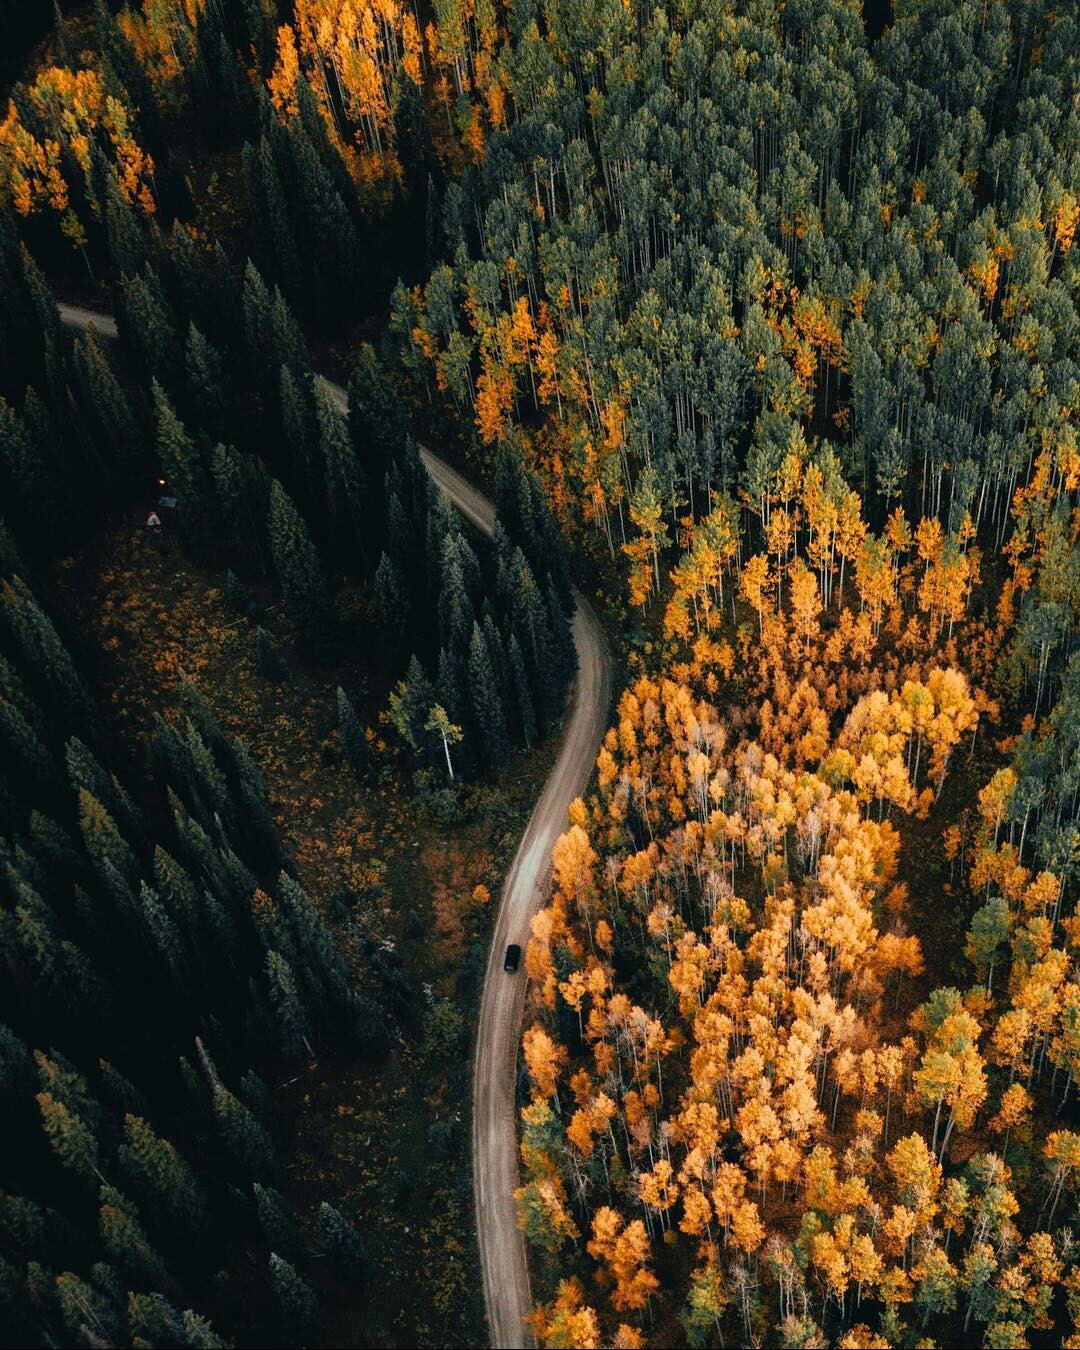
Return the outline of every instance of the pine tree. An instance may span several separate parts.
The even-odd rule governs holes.
[[[40,693],[39,701],[60,715],[64,722],[77,725],[88,717],[91,704],[88,691],[72,660],[51,621],[38,605],[31,591],[19,577],[0,583],[0,607],[15,643],[17,660],[22,672]]]
[[[153,268],[148,263],[141,274],[122,279],[119,290],[118,323],[121,334],[137,365],[145,377],[158,379],[167,384],[174,378],[177,337],[176,321],[171,312]]]
[[[102,158],[101,173],[105,181],[105,222],[108,253],[113,270],[118,278],[129,278],[139,273],[148,259],[144,232],[134,209],[121,192],[115,170],[104,161],[104,156],[95,143],[93,152]]]
[[[257,146],[244,145],[242,158],[248,205],[254,229],[256,247],[265,274],[271,275],[279,281],[286,296],[295,301],[302,295],[302,275],[299,254],[289,217],[287,202],[268,141],[264,136]]]
[[[0,579],[7,579],[17,575],[27,575],[27,570],[13,535],[4,520],[0,516]]]
[[[197,230],[175,219],[168,240],[168,257],[177,311],[193,322],[219,346],[233,339],[241,308],[241,299],[228,261],[219,243],[209,252],[204,248]]]
[[[271,1253],[269,1261],[270,1274],[278,1302],[289,1325],[299,1334],[310,1333],[318,1320],[318,1304],[314,1290],[297,1272],[291,1264],[276,1253]]]
[[[115,821],[98,799],[84,788],[79,788],[77,792],[80,830],[88,853],[99,870],[103,870],[107,865],[115,869],[120,876],[130,881],[136,876],[138,869],[137,860],[118,829]]]
[[[188,1343],[183,1321],[175,1308],[159,1293],[141,1294],[129,1293],[127,1311],[130,1333],[134,1344],[153,1346],[182,1346]]]
[[[149,1105],[143,1093],[122,1073],[112,1064],[104,1059],[99,1059],[98,1064],[100,1079],[109,1107],[124,1114],[130,1113],[144,1116],[149,1113]]]
[[[13,703],[0,703],[0,742],[7,765],[27,781],[36,785],[37,791],[59,795],[60,778],[49,752],[20,710]]]
[[[320,456],[325,484],[324,500],[328,501],[337,553],[344,566],[356,566],[367,558],[367,544],[362,527],[362,500],[364,492],[362,479],[345,423],[325,383],[317,380],[314,387],[314,398],[319,435]]]
[[[179,499],[179,513],[181,533],[185,540],[193,544],[203,542],[211,536],[214,528],[215,502],[207,472],[197,448],[179,419],[160,384],[154,378],[152,386],[156,426],[156,450],[162,473]]]
[[[459,533],[446,538],[443,552],[442,583],[439,596],[439,622],[440,640],[448,665],[448,676],[452,685],[452,696],[442,689],[442,658],[440,654],[440,699],[454,718],[459,720],[461,713],[461,697],[469,682],[470,674],[468,670],[471,636],[476,620],[473,598],[479,590],[479,572],[474,555]]]
[[[404,448],[406,433],[400,400],[391,385],[384,368],[369,343],[361,344],[348,387],[348,428],[355,455],[369,488],[364,500],[363,528],[373,557],[383,549],[386,527],[383,486],[391,466]]]
[[[39,550],[48,541],[63,540],[69,527],[69,496],[64,466],[58,461],[55,441],[35,434],[26,417],[27,405],[22,415],[4,399],[0,397],[0,444],[3,448],[2,481],[8,479],[17,509],[13,516],[18,522],[24,543]],[[27,394],[27,404],[36,396],[31,389]]]
[[[145,458],[144,440],[129,400],[94,334],[90,334],[74,343],[74,365],[85,407],[91,415],[96,432],[95,441],[99,462],[111,479],[131,486],[133,477]]]
[[[250,455],[241,454],[231,445],[218,444],[213,447],[210,456],[210,468],[215,496],[217,516],[228,529],[237,546],[260,572],[268,572],[269,560],[265,536],[268,494],[266,474],[260,462]]]
[[[232,611],[242,617],[246,616],[248,610],[252,603],[250,591],[230,567],[226,572],[224,594],[226,602]]]
[[[374,578],[374,605],[376,621],[381,634],[387,641],[391,655],[398,651],[410,624],[410,607],[408,594],[397,568],[384,551],[381,557]]]
[[[527,748],[531,747],[536,738],[537,730],[536,716],[525,662],[516,635],[512,635],[509,644],[508,657],[511,674],[517,720],[521,735]]]
[[[333,636],[334,624],[329,587],[306,526],[285,490],[275,479],[272,486],[269,527],[272,555],[282,589],[286,609],[301,641],[315,653],[325,652]]]
[[[265,1239],[270,1248],[281,1253],[290,1261],[305,1261],[309,1254],[309,1244],[301,1231],[294,1215],[278,1192],[272,1188],[255,1183],[253,1189],[259,1224]]]
[[[13,665],[4,656],[0,654],[0,701],[16,708],[39,736],[45,734],[46,726],[44,717],[28,693],[24,683]]]
[[[267,804],[267,793],[265,781],[248,748],[243,742],[237,741],[232,748],[235,783],[235,795],[242,832],[241,839],[246,843],[250,857],[261,866],[278,866],[285,857],[278,830]]]
[[[257,656],[260,673],[270,683],[276,685],[283,682],[287,674],[287,668],[278,653],[268,633],[261,626],[256,629]]]
[[[121,1326],[116,1310],[106,1296],[71,1271],[64,1271],[56,1277],[57,1300],[63,1322],[70,1338],[69,1344],[85,1343],[87,1332],[91,1333],[98,1344],[115,1344],[121,1337]]]
[[[506,713],[488,646],[479,624],[474,622],[469,649],[469,696],[477,735],[486,762],[492,769],[499,770],[504,767],[509,757],[510,745]]]
[[[439,704],[444,707],[451,719],[463,724],[469,714],[469,703],[467,698],[468,678],[467,671],[462,662],[453,660],[445,648],[440,648],[436,680],[436,694]]]
[[[96,1139],[84,1120],[47,1092],[41,1092],[36,1098],[41,1114],[44,1131],[53,1150],[62,1164],[88,1182],[101,1175],[98,1169],[98,1147]]]
[[[185,376],[190,409],[201,425],[213,439],[222,434],[224,428],[223,415],[227,400],[223,362],[220,354],[192,320],[188,327],[185,349]]]
[[[274,1150],[269,1136],[247,1108],[218,1081],[212,1087],[212,1109],[216,1125],[227,1150],[246,1174],[252,1177],[270,1176],[274,1166]]]
[[[9,1094],[12,1101],[18,1093],[29,1093],[33,1083],[33,1069],[29,1051],[25,1043],[6,1025],[0,1023],[0,1089]]]
[[[273,1107],[270,1095],[265,1083],[254,1070],[247,1070],[240,1080],[240,1097],[261,1123],[268,1126],[273,1119]]]
[[[153,864],[156,889],[168,911],[180,928],[189,932],[197,931],[199,912],[198,892],[190,875],[163,847],[155,846]]]
[[[276,390],[282,363],[275,356],[273,338],[272,298],[259,270],[248,260],[244,276],[242,300],[245,340],[250,370],[256,381],[264,389]]]
[[[40,862],[54,884],[64,884],[84,877],[84,860],[67,832],[53,820],[34,809],[31,813],[29,837],[31,852],[36,861]]]
[[[369,769],[370,753],[365,733],[351,702],[340,685],[337,690],[338,724],[340,742],[344,756],[358,782],[366,781]]]
[[[275,380],[282,365],[290,369],[296,379],[303,385],[310,386],[313,378],[310,358],[302,331],[285,298],[279,288],[275,286],[272,294],[269,313],[272,360],[272,369]]]
[[[129,1293],[127,1307],[128,1326],[132,1344],[150,1346],[186,1346],[197,1347],[201,1350],[227,1350],[228,1343],[216,1334],[208,1320],[187,1308],[181,1314],[159,1293],[143,1294]]]
[[[277,951],[269,950],[266,960],[270,999],[276,1016],[283,1052],[289,1056],[300,1057],[305,1053],[311,1058],[314,1053],[310,1041],[311,1028],[310,1019],[299,993],[293,973],[287,960]]]
[[[347,1222],[336,1208],[324,1201],[319,1208],[319,1228],[320,1242],[339,1274],[345,1279],[357,1279],[365,1273],[368,1263],[368,1258],[362,1239],[354,1226]]]
[[[190,971],[185,944],[178,928],[153,889],[143,880],[139,888],[139,896],[144,924],[154,946],[176,980],[179,989],[184,989],[190,976]]]
[[[56,299],[46,278],[25,246],[20,246],[21,268],[30,309],[29,337],[31,333],[32,350],[41,352],[41,361],[31,366],[32,373],[27,383],[47,391],[51,405],[55,407],[63,407],[66,394],[62,355],[66,347]]]
[[[161,1281],[166,1278],[165,1268],[159,1255],[152,1247],[140,1222],[137,1207],[112,1185],[103,1184],[100,1191],[99,1228],[106,1249],[117,1262],[132,1275]]]
[[[278,398],[284,453],[283,474],[305,502],[316,503],[323,500],[323,470],[319,453],[319,429],[314,404],[313,386],[303,383],[284,363],[280,368]]]
[[[426,722],[435,699],[435,691],[415,653],[411,658],[405,679],[399,682],[389,699],[390,717],[398,733],[417,755],[423,754],[426,746]]]
[[[170,1142],[159,1137],[145,1119],[130,1113],[124,1116],[124,1142],[117,1151],[120,1164],[136,1186],[165,1212],[191,1230],[204,1229],[207,1219],[206,1199],[189,1165],[183,1160]]]
[[[107,774],[88,747],[77,737],[71,737],[65,750],[65,760],[70,781],[74,791],[84,788],[93,795],[106,807],[124,836],[137,846],[141,846],[146,837],[147,827],[138,809],[114,775]]]

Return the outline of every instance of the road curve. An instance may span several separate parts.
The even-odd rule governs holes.
[[[492,1346],[510,1350],[534,1343],[526,1318],[532,1309],[525,1248],[512,1195],[518,1184],[518,1155],[516,1133],[515,1073],[526,989],[525,974],[508,975],[501,969],[507,944],[527,944],[532,918],[547,896],[554,843],[564,828],[570,803],[586,788],[606,725],[611,688],[611,663],[605,636],[587,600],[575,590],[576,609],[571,627],[580,665],[571,693],[559,754],[522,838],[502,891],[484,984],[473,1071],[473,1165],[476,1220],[486,1308]],[[471,523],[487,535],[494,529],[495,511],[490,501],[446,462],[421,446],[421,460],[437,485]],[[94,328],[104,337],[116,337],[115,319],[91,310],[60,303],[62,322],[84,331]],[[346,391],[326,379],[324,385],[344,414],[348,407]]]

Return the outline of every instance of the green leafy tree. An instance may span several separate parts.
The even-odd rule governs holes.
[[[425,731],[439,735],[445,755],[447,770],[450,781],[454,781],[454,771],[449,746],[462,742],[463,733],[460,727],[451,723],[444,709],[440,705],[436,704],[431,707],[428,718],[424,725]]]

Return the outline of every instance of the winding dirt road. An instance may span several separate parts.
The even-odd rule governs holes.
[[[521,840],[501,896],[483,991],[473,1073],[473,1164],[476,1219],[485,1300],[492,1345],[500,1348],[527,1347],[534,1343],[526,1319],[532,1308],[524,1241],[518,1225],[513,1193],[518,1184],[515,1074],[526,988],[525,974],[507,975],[501,966],[508,943],[527,944],[532,918],[546,897],[551,875],[552,846],[566,825],[568,807],[588,783],[606,725],[611,688],[611,662],[603,632],[588,602],[578,591],[572,631],[580,664],[571,694],[558,757]],[[487,535],[493,531],[495,515],[493,504],[448,464],[421,446],[422,462],[438,486],[471,523]],[[59,304],[62,322],[84,331],[92,327],[103,337],[114,338],[117,332],[114,318],[81,307]],[[323,382],[343,414],[348,408],[346,391],[330,381]]]

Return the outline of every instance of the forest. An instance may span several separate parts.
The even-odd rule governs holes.
[[[1080,1346],[1080,916],[1080,365],[1080,15],[1037,0],[690,0],[653,7],[626,0],[63,0],[40,9],[3,0],[0,127],[0,1071],[8,1142],[0,1172],[0,1343],[51,1346],[451,1345],[809,1347]],[[496,1007],[512,1018],[505,1062],[491,1056]],[[490,1139],[479,1115],[482,1088],[506,1121]],[[503,942],[525,946],[522,972],[503,971]]]

